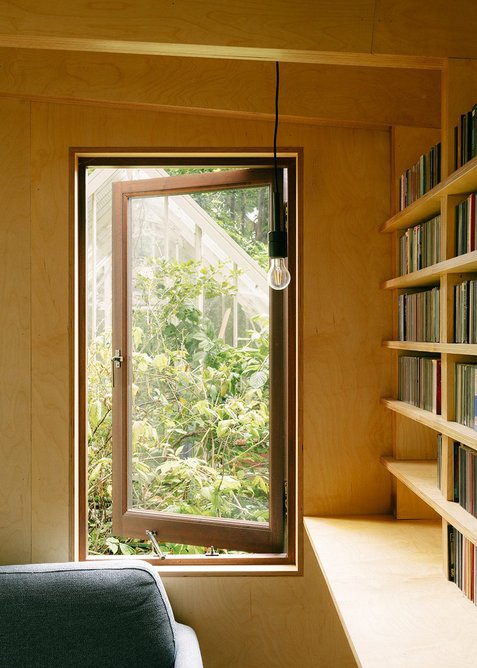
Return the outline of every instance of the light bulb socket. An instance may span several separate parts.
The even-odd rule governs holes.
[[[286,230],[273,230],[268,233],[269,258],[286,258],[288,254],[287,251],[287,234]]]

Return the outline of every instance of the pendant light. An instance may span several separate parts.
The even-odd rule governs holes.
[[[278,187],[277,135],[278,131],[278,125],[279,77],[279,62],[276,62],[275,116],[274,139],[273,156],[274,154],[274,187],[272,201],[272,213],[271,228],[268,235],[270,266],[268,273],[268,282],[270,287],[275,290],[283,290],[289,285],[291,278],[287,265],[287,234],[284,207],[281,194]]]

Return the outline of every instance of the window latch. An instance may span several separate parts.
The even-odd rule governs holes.
[[[153,551],[155,554],[157,556],[161,559],[165,559],[167,554],[162,551],[156,538],[157,534],[157,532],[156,531],[146,530],[146,534],[151,542],[152,543]]]
[[[114,354],[111,358],[112,369],[111,374],[112,372],[112,382],[113,388],[115,385],[115,369],[120,369],[124,359],[121,353],[121,349],[116,349]]]
[[[117,349],[113,357],[111,357],[111,360],[115,368],[120,368],[123,362],[123,357],[121,354],[121,350]]]

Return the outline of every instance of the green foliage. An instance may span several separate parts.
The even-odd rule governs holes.
[[[200,308],[202,301],[210,303],[232,297],[235,292],[232,272],[224,266],[204,267],[193,261],[183,263],[156,259],[142,262],[133,274],[132,357],[132,494],[134,507],[169,512],[263,522],[268,521],[268,448],[269,426],[268,399],[268,324],[262,317],[252,320],[246,338],[238,349],[229,345],[220,337],[217,325],[209,310]],[[145,542],[112,536],[111,529],[112,489],[111,474],[111,427],[112,393],[110,371],[111,340],[106,334],[91,342],[88,350],[89,532],[90,554],[141,554],[151,550]],[[167,549],[177,553],[202,551],[201,547],[167,545]]]

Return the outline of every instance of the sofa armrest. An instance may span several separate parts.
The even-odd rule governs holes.
[[[176,622],[176,656],[174,668],[203,668],[203,666],[200,649],[197,637],[194,631],[191,627]]]

